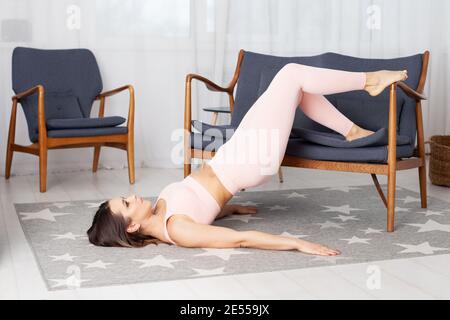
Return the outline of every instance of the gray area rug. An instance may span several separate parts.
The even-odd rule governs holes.
[[[245,248],[233,249],[208,249],[184,248],[162,244],[157,246],[151,245],[141,249],[118,248],[103,248],[90,245],[85,232],[91,224],[92,218],[101,200],[46,203],[25,203],[15,204],[17,214],[49,290],[114,285],[248,273],[253,273],[342,264],[348,264],[450,253],[450,203],[429,196],[428,210],[420,208],[420,197],[418,193],[398,187],[396,205],[396,229],[394,233],[385,233],[386,211],[374,187],[367,186],[250,192],[240,192],[229,202],[259,206],[259,212],[254,215],[234,215],[215,221],[215,225],[224,226],[240,230],[256,230],[296,237],[334,247],[342,251],[342,255],[337,257],[322,257],[307,255],[293,251],[276,251]],[[157,197],[147,197],[153,202]]]

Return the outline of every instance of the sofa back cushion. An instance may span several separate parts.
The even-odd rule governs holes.
[[[318,67],[358,72],[366,72],[384,69],[393,70],[408,70],[408,79],[404,82],[413,88],[417,88],[421,74],[422,62],[422,54],[392,59],[378,59],[358,58],[329,52],[320,55],[305,57],[282,57],[262,54],[246,51],[241,66],[231,124],[237,127],[245,114],[262,93],[266,90],[276,73],[287,63],[298,63]],[[325,97],[339,110],[357,124],[372,130],[387,126],[387,118],[389,110],[389,90],[386,90],[377,97],[370,96],[367,92],[361,90],[329,95]],[[415,122],[415,101],[406,96],[402,91],[398,90],[397,99],[398,133],[409,136],[414,144],[416,131]],[[300,108],[297,109],[293,127],[300,127],[327,132],[331,132],[331,130],[315,122],[304,115]]]

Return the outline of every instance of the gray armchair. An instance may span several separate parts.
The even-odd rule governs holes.
[[[429,52],[395,59],[370,59],[353,57],[330,52],[315,56],[301,57],[282,57],[262,54],[241,50],[233,79],[227,87],[222,87],[201,76],[191,74],[186,77],[185,135],[185,176],[190,173],[191,158],[211,158],[221,145],[229,139],[250,107],[267,88],[277,72],[287,63],[298,63],[318,67],[355,71],[373,71],[382,69],[395,70],[408,70],[408,79],[404,82],[395,83],[377,97],[373,97],[362,91],[355,91],[325,96],[333,105],[354,122],[362,127],[375,131],[371,136],[349,142],[341,135],[311,120],[298,108],[282,166],[352,172],[369,173],[383,202],[387,209],[387,231],[394,232],[394,222],[396,171],[418,168],[422,209],[427,207],[425,155],[421,105],[421,100],[426,99],[422,94],[426,79],[429,56]],[[191,83],[194,79],[203,82],[209,90],[228,93],[232,117],[230,125],[215,126],[191,119]],[[386,198],[376,176],[378,174],[388,175],[388,197]],[[232,95],[237,83],[236,94]]]
[[[101,93],[103,86],[97,62],[92,52],[86,49],[46,50],[19,47],[14,49],[12,59],[12,71],[13,89],[16,95],[12,97],[12,107],[7,148],[5,178],[9,180],[14,152],[23,152],[39,156],[40,182],[40,192],[46,192],[47,149],[90,147],[94,147],[93,172],[97,170],[101,146],[115,147],[127,151],[127,156],[129,172],[129,183],[134,184],[134,88],[130,84],[107,92]],[[129,103],[128,120],[122,117],[114,116],[104,117],[105,99],[124,90],[129,91],[130,98]],[[21,104],[27,121],[29,138],[32,144],[28,146],[19,145],[15,143],[15,134],[17,103]],[[98,118],[89,117],[94,100],[100,100],[100,106]],[[126,126],[120,126],[126,121]]]

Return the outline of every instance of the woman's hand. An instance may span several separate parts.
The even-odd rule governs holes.
[[[341,253],[339,250],[333,249],[317,243],[314,243],[306,241],[300,239],[296,239],[297,247],[296,249],[301,252],[309,254],[327,256],[331,256],[340,255]]]
[[[257,207],[253,206],[247,206],[237,205],[233,205],[233,211],[232,209],[233,214],[253,214],[257,213],[258,209]]]
[[[219,219],[233,214],[253,214],[257,213],[258,209],[257,207],[251,206],[245,206],[234,204],[228,204],[230,205],[225,205],[223,209],[221,211],[215,219]]]

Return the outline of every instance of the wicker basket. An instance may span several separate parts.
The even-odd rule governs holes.
[[[429,167],[429,176],[433,184],[437,185],[450,187],[450,136],[432,136],[428,142],[431,148],[431,153]]]

